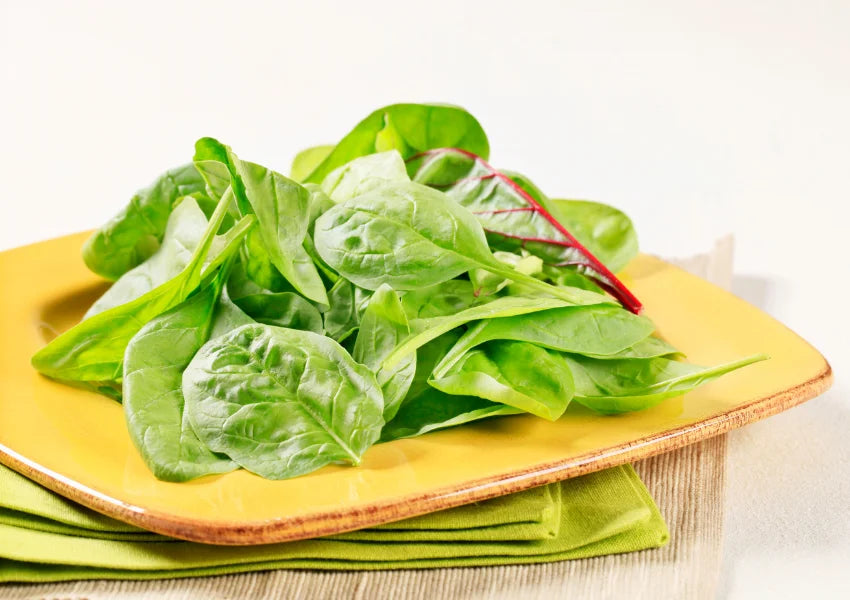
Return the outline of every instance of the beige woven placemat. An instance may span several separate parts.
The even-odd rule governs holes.
[[[721,561],[726,453],[725,435],[636,463],[636,468],[668,523],[672,541],[662,549],[556,563],[491,567],[365,572],[275,571],[190,579],[136,582],[86,581],[52,584],[19,584],[0,587],[0,598],[12,600],[49,599],[75,600],[138,599],[192,600],[281,599],[417,599],[421,598],[530,599],[576,598],[645,600],[661,598],[698,599],[715,597]],[[720,286],[731,287],[733,239],[724,237],[710,253],[674,262]]]

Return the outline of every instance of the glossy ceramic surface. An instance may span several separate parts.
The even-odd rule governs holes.
[[[614,417],[598,416],[575,405],[555,424],[529,416],[500,418],[370,448],[360,468],[329,466],[312,474],[285,481],[272,482],[243,471],[177,484],[157,481],[146,468],[128,436],[120,403],[54,382],[37,374],[28,363],[31,355],[55,335],[73,325],[106,285],[84,268],[79,252],[85,233],[0,253],[0,333],[0,461],[59,493],[116,518],[174,537],[219,544],[259,544],[332,534],[446,508],[566,478],[670,450],[779,412],[822,393],[832,381],[830,366],[814,348],[775,320],[726,292],[657,259],[641,255],[623,274],[664,336],[697,364],[715,364],[763,351],[773,358],[726,376],[694,392],[642,412]]]

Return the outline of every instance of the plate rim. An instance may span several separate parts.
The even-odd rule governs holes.
[[[99,492],[42,466],[0,443],[0,463],[47,488],[100,513],[154,532],[187,541],[219,545],[257,545],[294,541],[342,533],[455,507],[563,480],[672,451],[780,413],[814,398],[828,390],[834,380],[831,365],[823,357],[823,369],[810,379],[790,388],[754,400],[704,420],[659,432],[625,443],[606,447],[566,459],[537,464],[484,478],[417,494],[405,495],[344,509],[281,517],[274,520],[213,522],[174,515],[133,505]]]

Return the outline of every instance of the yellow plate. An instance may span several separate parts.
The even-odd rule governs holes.
[[[105,289],[105,284],[85,269],[79,251],[86,234],[79,234],[0,253],[0,461],[62,495],[111,516],[157,532],[189,540],[222,544],[259,544],[327,535],[391,521],[516,491],[665,452],[779,412],[818,395],[829,387],[832,377],[829,365],[815,349],[775,320],[728,293],[655,258],[641,256],[630,265],[623,277],[645,304],[660,333],[696,363],[710,365],[765,351],[773,358],[728,375],[696,391],[642,412],[614,417],[598,416],[575,405],[554,424],[531,416],[505,417],[376,446],[367,451],[360,468],[333,466],[287,481],[269,481],[243,471],[177,484],[158,481],[150,474],[128,437],[121,405],[110,399],[53,382],[37,374],[30,366],[30,356],[52,337],[76,323],[90,303]]]

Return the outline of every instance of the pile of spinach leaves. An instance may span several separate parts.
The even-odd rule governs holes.
[[[114,283],[76,326],[58,336],[32,358],[33,365],[46,376],[123,401],[129,433],[151,471],[162,480],[183,481],[242,468],[271,479],[291,478],[333,463],[358,464],[369,446],[498,415],[528,413],[551,421],[561,417],[572,400],[605,414],[644,409],[764,357],[756,356],[709,368],[686,364],[640,312],[640,301],[614,276],[638,251],[632,222],[618,210],[593,202],[549,199],[524,176],[497,171],[487,163],[490,145],[478,121],[464,109],[443,105],[396,104],[372,112],[335,145],[311,148],[297,155],[289,177],[238,157],[231,148],[210,137],[197,141],[193,162],[166,172],[90,238],[82,250],[86,265]]]

